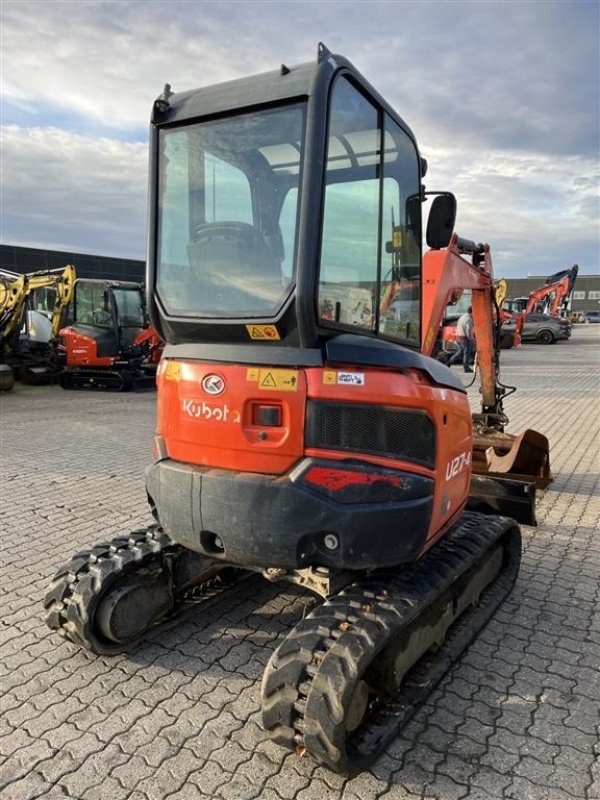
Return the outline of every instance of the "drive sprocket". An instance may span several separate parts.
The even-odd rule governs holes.
[[[153,614],[145,626],[131,637],[131,641],[115,641],[103,634],[98,625],[98,615],[102,602],[111,590],[119,585],[132,585],[133,576],[143,574],[145,579],[155,580],[158,575],[165,573],[165,559],[176,554],[182,548],[171,540],[159,526],[153,525],[148,528],[134,531],[128,535],[96,545],[89,550],[75,554],[69,562],[58,570],[47,591],[44,604],[47,624],[69,640],[93,652],[100,654],[112,654],[120,652],[156,621]]]

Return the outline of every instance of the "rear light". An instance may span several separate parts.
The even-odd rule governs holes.
[[[282,427],[282,406],[279,404],[274,404],[252,403],[251,412],[252,426],[271,427]]]
[[[311,492],[321,495],[343,505],[352,505],[372,503],[398,503],[433,496],[433,479],[407,472],[400,472],[363,461],[345,462],[324,461],[313,459],[306,459],[291,473],[292,481],[302,485]]]
[[[377,482],[387,484],[395,488],[399,488],[403,482],[400,476],[387,474],[380,471],[370,471],[366,469],[354,470],[317,466],[313,466],[303,475],[303,479],[306,483],[323,488],[331,492],[340,491],[350,486],[358,486],[371,485]]]
[[[294,483],[299,483],[312,492],[326,497],[340,504],[379,504],[403,502],[433,496],[433,482],[430,478],[412,473],[402,472],[364,462],[338,462],[307,459],[299,465],[292,477]]]

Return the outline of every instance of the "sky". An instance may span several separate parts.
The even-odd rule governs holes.
[[[143,0],[0,0],[1,57],[0,243],[144,259],[146,234],[147,134],[152,103],[167,82],[178,92],[315,59],[319,40],[351,61],[409,124],[429,165],[427,189],[454,191],[458,201],[457,232],[463,237],[490,243],[496,277],[545,276],[578,262],[581,273],[600,273],[600,119],[600,2],[596,0],[443,0],[265,1]]]

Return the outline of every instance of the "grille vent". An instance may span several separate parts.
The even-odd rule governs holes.
[[[422,411],[369,405],[309,401],[307,407],[306,430],[306,446],[318,448],[376,455],[413,462],[431,468],[435,466],[435,427],[430,418]]]

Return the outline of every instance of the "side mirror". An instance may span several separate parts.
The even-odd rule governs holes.
[[[453,233],[456,217],[456,210],[457,206],[455,196],[447,191],[442,193],[437,193],[432,203],[428,219],[426,237],[427,245],[433,249],[440,249],[448,246]]]

